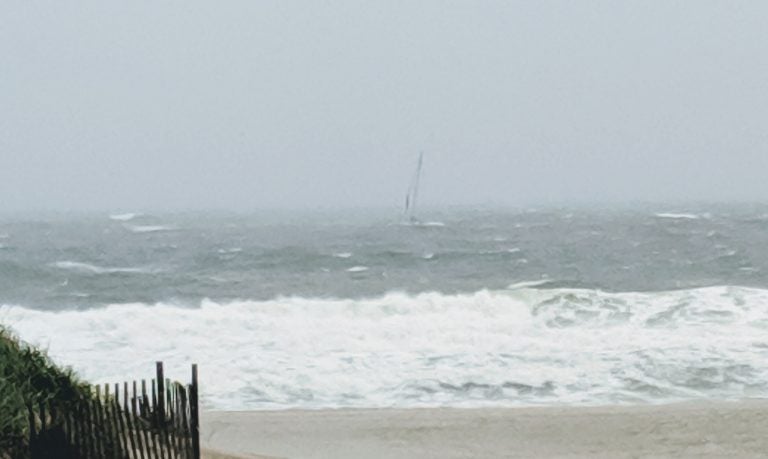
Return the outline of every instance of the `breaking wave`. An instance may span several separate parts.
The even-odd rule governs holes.
[[[658,218],[677,219],[697,220],[702,218],[702,215],[700,215],[689,213],[658,213],[654,215]],[[703,217],[708,217],[710,216],[706,214]]]
[[[132,268],[110,267],[102,267],[86,263],[71,261],[61,261],[51,264],[56,268],[75,271],[83,273],[100,274],[113,274],[117,273],[140,274],[151,274],[157,271],[147,268]]]
[[[347,269],[346,271],[350,273],[361,273],[369,270],[369,268],[365,266],[361,266],[357,265],[359,266],[354,266]]]
[[[121,214],[113,214],[108,217],[111,219],[117,221],[129,221],[141,215],[142,214],[132,213],[123,213]]]
[[[350,407],[503,406],[551,404],[661,403],[692,399],[730,399],[768,396],[768,290],[728,286],[661,292],[605,292],[596,290],[535,288],[535,283],[520,283],[509,289],[452,295],[393,293],[365,300],[288,297],[265,301],[203,302],[192,307],[168,304],[118,304],[94,309],[51,312],[10,305],[0,306],[0,319],[25,339],[48,348],[53,357],[97,383],[149,376],[155,360],[166,360],[170,375],[185,378],[189,362],[200,363],[205,405],[210,408],[229,409]]]
[[[126,228],[135,233],[149,233],[169,231],[173,231],[175,228],[170,226],[162,225],[135,225],[131,226],[127,226]]]

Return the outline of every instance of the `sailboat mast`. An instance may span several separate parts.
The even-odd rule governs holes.
[[[410,207],[411,209],[411,215],[415,214],[420,181],[420,177],[422,169],[423,161],[423,150],[419,155],[417,166],[416,173],[413,186],[413,194]]]
[[[420,179],[423,163],[423,152],[420,152],[415,173],[413,176],[406,193],[403,217],[412,222],[416,220],[414,216],[416,208]]]

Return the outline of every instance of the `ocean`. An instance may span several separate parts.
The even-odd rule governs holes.
[[[423,224],[403,224],[396,212],[360,210],[314,212],[53,214],[0,216],[0,322],[25,340],[46,347],[53,358],[92,382],[117,382],[152,376],[155,360],[163,360],[171,377],[186,381],[190,362],[200,365],[202,403],[206,409],[279,409],[283,408],[578,405],[665,403],[698,399],[725,400],[768,396],[768,205],[642,205],[611,208],[556,208],[501,210],[435,209],[423,211]]]

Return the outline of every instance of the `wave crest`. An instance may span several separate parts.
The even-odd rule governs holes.
[[[176,229],[170,226],[162,225],[129,225],[125,227],[130,231],[134,233],[148,233],[163,232],[172,231]]]
[[[141,216],[141,214],[135,213],[123,213],[121,214],[113,214],[108,217],[112,220],[119,221],[129,221]]]
[[[451,295],[432,293],[413,295],[399,292],[365,300],[288,297],[264,301],[203,302],[194,308],[168,304],[122,304],[80,311],[45,312],[17,306],[0,306],[0,320],[14,328],[24,339],[46,346],[54,358],[79,370],[83,376],[100,383],[139,377],[159,358],[170,363],[169,371],[183,372],[192,360],[200,364],[206,376],[204,404],[218,409],[414,406],[456,406],[665,402],[696,398],[736,398],[768,395],[768,290],[726,286],[665,292],[604,292],[595,290],[522,288]]]
[[[145,268],[132,268],[128,267],[124,268],[120,267],[102,267],[86,263],[71,261],[58,261],[51,265],[57,268],[67,270],[76,271],[84,273],[99,274],[114,274],[118,273],[131,274],[149,274],[156,273],[156,270]]]

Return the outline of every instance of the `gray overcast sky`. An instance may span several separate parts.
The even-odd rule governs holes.
[[[156,209],[348,206],[399,206],[420,149],[426,151],[423,204],[542,204],[566,202],[649,200],[765,200],[768,190],[768,1],[320,1],[36,1],[4,1],[0,18],[0,209]]]

